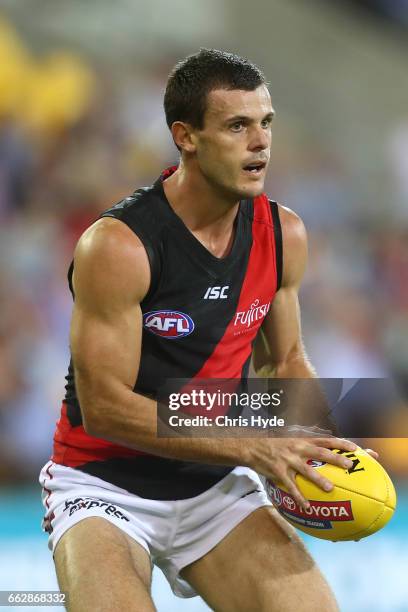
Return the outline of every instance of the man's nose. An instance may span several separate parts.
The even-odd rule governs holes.
[[[249,149],[252,151],[256,151],[263,150],[267,149],[270,145],[270,134],[269,130],[265,130],[264,128],[256,126],[253,129],[249,143]]]

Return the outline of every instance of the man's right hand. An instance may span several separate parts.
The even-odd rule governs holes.
[[[309,504],[297,487],[295,477],[299,473],[325,491],[333,490],[333,484],[307,463],[308,460],[312,459],[332,464],[345,469],[352,467],[352,461],[342,455],[335,453],[330,449],[337,449],[352,452],[358,448],[356,444],[348,440],[331,436],[319,437],[312,437],[297,438],[258,438],[246,441],[249,457],[248,466],[267,478],[283,485],[301,507],[308,510]]]

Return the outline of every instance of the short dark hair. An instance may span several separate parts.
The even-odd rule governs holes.
[[[260,69],[248,60],[234,54],[214,49],[201,48],[199,52],[187,57],[176,64],[169,76],[164,98],[164,108],[168,127],[170,128],[175,121],[183,121],[198,129],[203,127],[208,94],[215,89],[237,89],[252,91],[261,85],[266,83],[265,77]]]

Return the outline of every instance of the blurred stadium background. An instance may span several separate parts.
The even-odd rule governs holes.
[[[68,360],[68,330],[71,302],[65,278],[73,247],[81,232],[102,210],[140,186],[150,183],[164,167],[178,160],[162,113],[162,94],[168,72],[176,60],[204,45],[234,51],[259,63],[267,75],[277,115],[268,193],[302,215],[310,235],[310,262],[301,297],[306,348],[321,377],[394,377],[407,397],[408,368],[408,0],[251,0],[149,0],[86,1],[82,0],[0,0],[0,582],[0,589],[56,589],[53,567],[40,526],[41,509],[36,481],[39,468],[49,457],[54,424],[58,416]],[[385,417],[378,405],[367,418],[384,422],[384,438],[366,443],[380,450],[382,461],[396,482],[399,499],[398,513],[384,531],[360,543],[331,544],[307,538],[309,546],[334,587],[343,612],[408,611],[408,439],[394,437],[408,427],[406,398]],[[199,599],[182,601],[174,598],[156,570],[153,589],[159,612],[208,610]]]

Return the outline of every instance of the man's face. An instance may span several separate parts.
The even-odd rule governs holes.
[[[262,193],[267,167],[269,163],[271,142],[271,124],[274,113],[269,93],[264,84],[252,91],[216,89],[210,92],[207,98],[207,107],[204,118],[204,127],[200,130],[194,130],[197,161],[201,172],[209,182],[225,196],[232,199],[239,199],[247,197],[255,197]]]

